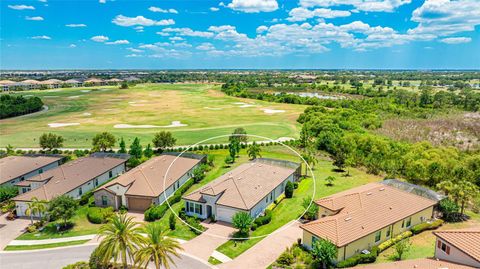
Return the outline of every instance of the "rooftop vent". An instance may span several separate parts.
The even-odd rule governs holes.
[[[372,194],[373,193],[369,192],[366,194],[367,196]]]
[[[380,191],[384,191],[386,189],[382,187],[381,189],[380,187]]]
[[[343,220],[348,221],[352,219],[352,217],[348,217]]]

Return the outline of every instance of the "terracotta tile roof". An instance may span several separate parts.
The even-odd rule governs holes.
[[[62,195],[103,174],[123,163],[127,160],[116,158],[107,158],[85,157],[63,164],[57,168],[51,169],[37,176],[27,179],[28,182],[36,182],[48,180],[47,182],[40,187],[19,195],[12,199],[15,201],[30,201],[34,196],[40,200],[46,200],[48,201],[57,196]]]
[[[168,172],[168,177],[165,183],[165,187],[168,188],[176,181],[196,165],[200,162],[200,160],[191,158],[181,157],[175,160],[176,156],[168,155],[160,155],[162,156],[155,157],[136,167],[112,181],[102,187],[101,189],[106,189],[111,186],[119,184],[125,187],[130,186],[125,194],[128,195],[156,197],[160,195],[164,190],[164,177],[170,165],[172,165]]]
[[[41,81],[28,79],[26,80],[21,81],[21,83],[30,84],[40,84],[40,82]]]
[[[366,185],[336,194],[316,201],[320,205],[332,208],[335,210],[341,210],[338,214],[321,218],[317,220],[301,225],[301,228],[319,237],[328,239],[339,247],[343,246],[374,232],[387,226],[434,205],[437,202],[395,188],[378,183],[371,183]]]
[[[480,262],[480,227],[475,229],[469,229],[447,230],[437,231],[433,232],[436,236],[447,242],[479,262]]]
[[[37,83],[42,84],[48,85],[51,84],[58,84],[63,83],[63,81],[56,79],[47,79],[49,80],[40,81]]]
[[[279,185],[288,177],[297,170],[259,162],[252,162],[243,164],[225,174],[198,190],[185,196],[184,199],[203,202],[202,195],[210,195],[215,196],[221,194],[220,198],[217,200],[216,204],[240,209],[249,210],[252,208]]]
[[[0,159],[0,185],[13,179],[29,173],[42,167],[46,166],[50,164],[58,161],[62,159],[62,157],[46,156],[38,156],[34,157],[28,156],[9,156]]]
[[[17,83],[16,81],[6,80],[0,80],[0,85],[8,85]]]
[[[365,269],[471,269],[475,267],[467,266],[441,260],[426,258],[422,258],[420,259],[406,260],[400,261],[390,262],[375,264],[370,264],[361,266],[357,266],[354,268]]]

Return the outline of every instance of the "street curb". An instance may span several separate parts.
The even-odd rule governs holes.
[[[87,243],[83,244],[70,246],[56,247],[42,249],[32,250],[24,250],[6,251],[4,250],[0,251],[0,254],[9,254],[20,253],[37,252],[41,252],[55,250],[62,249],[77,248],[79,247],[99,245],[99,243]]]

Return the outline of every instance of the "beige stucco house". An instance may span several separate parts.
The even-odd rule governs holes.
[[[319,219],[299,226],[303,229],[303,243],[307,248],[311,248],[314,241],[320,238],[327,239],[338,247],[337,261],[341,261],[381,243],[417,224],[430,220],[433,215],[433,207],[438,202],[380,183],[371,183],[359,187],[335,194],[331,196],[315,201],[319,208]]]
[[[193,175],[193,170],[206,160],[204,155],[186,154],[182,157],[164,154],[153,158],[129,171],[116,179],[106,184],[94,192],[95,204],[101,207],[112,207],[116,210],[123,205],[127,207],[130,211],[144,211],[153,204],[157,205],[161,204],[177,190],[189,180]]]
[[[435,258],[448,261],[478,268],[480,268],[480,227],[473,229],[467,229],[451,230],[437,231],[433,232],[436,237]]]
[[[243,164],[216,179],[198,190],[184,196],[185,204],[186,214],[190,216],[195,216],[204,219],[209,217],[213,217],[217,220],[227,222],[232,222],[232,218],[234,214],[241,211],[246,212],[255,218],[264,212],[267,207],[271,204],[284,192],[287,181],[293,182],[297,180],[300,174],[300,165],[297,163],[263,158],[259,158],[251,162]]]
[[[0,186],[9,184],[10,185],[15,184],[22,181],[47,171],[58,166],[62,162],[63,157],[59,156],[42,156],[8,156],[0,159]]]

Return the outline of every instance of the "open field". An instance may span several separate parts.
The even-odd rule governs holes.
[[[248,133],[269,137],[274,139],[282,137],[297,137],[300,125],[295,121],[306,106],[271,103],[225,96],[215,85],[201,84],[141,84],[125,90],[110,87],[77,88],[28,91],[14,93],[26,96],[39,96],[50,109],[32,115],[1,120],[0,139],[0,148],[10,144],[15,147],[38,147],[38,137],[45,132],[52,132],[62,135],[65,139],[64,147],[91,147],[91,138],[98,132],[108,131],[119,137],[124,137],[128,146],[135,137],[139,137],[143,144],[150,142],[154,133],[163,130],[171,131],[177,139],[177,144],[181,145],[190,144],[210,137],[231,133],[235,127],[244,127]],[[220,142],[224,140],[208,142]]]

